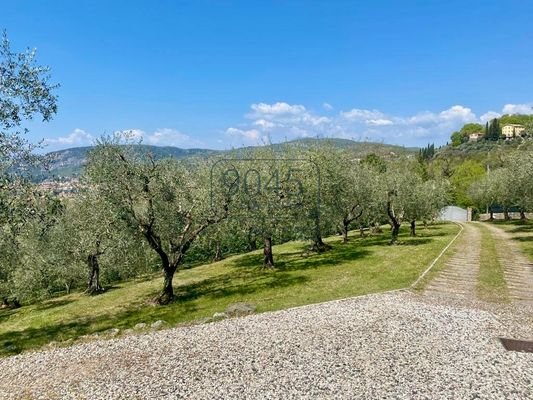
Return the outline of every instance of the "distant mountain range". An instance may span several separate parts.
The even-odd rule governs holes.
[[[40,181],[57,178],[64,179],[71,179],[79,176],[87,160],[88,152],[94,147],[90,146],[78,147],[61,150],[48,153],[46,156],[49,161],[47,170],[43,170],[34,174],[36,181]],[[315,144],[319,141],[326,141],[339,148],[347,149],[353,153],[355,157],[361,158],[368,154],[373,153],[385,157],[406,155],[418,153],[418,149],[380,143],[366,142],[358,142],[347,139],[327,139],[305,138],[284,143],[271,145],[278,150],[282,150],[285,145],[294,145],[309,146]],[[157,159],[171,157],[177,159],[201,155],[224,154],[226,153],[231,154],[232,150],[185,149],[169,146],[155,146],[141,144],[133,146],[143,153],[149,152]]]
[[[40,181],[53,178],[70,178],[79,177],[86,162],[89,151],[93,149],[93,146],[71,148],[52,152],[46,154],[47,164],[47,169],[34,174],[35,180]],[[155,146],[139,144],[133,146],[141,153],[151,153],[157,159],[172,157],[173,158],[184,158],[196,155],[202,155],[214,153],[217,151],[205,149],[185,149],[169,146]]]

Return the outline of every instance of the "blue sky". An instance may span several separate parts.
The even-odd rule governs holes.
[[[222,148],[319,135],[409,145],[444,144],[452,131],[471,121],[482,121],[502,113],[533,113],[533,23],[533,1],[400,1],[112,1],[23,1],[3,2],[0,17],[0,28],[7,30],[14,50],[37,47],[39,61],[51,67],[53,80],[59,83],[59,112],[50,124],[31,123],[31,141],[45,139],[49,150],[91,144],[100,134],[128,130],[148,144]]]

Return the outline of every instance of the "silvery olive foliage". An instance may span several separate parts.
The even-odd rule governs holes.
[[[187,253],[198,238],[208,227],[220,222],[227,217],[228,204],[226,199],[217,197],[215,204],[210,203],[209,188],[209,161],[200,158],[186,161],[180,161],[172,159],[157,159],[148,153],[136,153],[128,142],[127,138],[117,134],[112,137],[103,138],[90,154],[86,171],[87,183],[96,189],[98,194],[129,229],[136,231],[159,258],[164,275],[163,289],[157,301],[166,304],[174,298],[172,283],[175,272],[183,265]]]
[[[21,275],[19,265],[24,256],[20,238],[30,226],[41,222],[40,217],[49,206],[41,204],[49,200],[52,205],[55,201],[35,189],[26,178],[29,168],[38,163],[39,159],[32,151],[35,147],[25,139],[24,134],[28,132],[24,122],[40,117],[44,121],[49,121],[57,111],[57,96],[55,92],[57,85],[50,83],[49,68],[38,64],[35,50],[28,50],[18,53],[12,50],[6,32],[4,32],[0,44],[0,248],[0,298],[4,306],[9,303],[9,298],[14,296],[13,280],[16,272]]]
[[[36,50],[28,50],[18,53],[13,51],[5,31],[4,31],[0,45],[0,173],[5,174],[11,167],[26,165],[35,162],[35,156],[31,151],[35,146],[26,141],[23,135],[28,132],[23,122],[39,117],[44,121],[50,121],[57,111],[57,99],[56,90],[59,86],[50,82],[50,67],[39,65],[36,60]]]
[[[481,179],[473,183],[469,189],[469,193],[479,209],[483,212],[487,211],[492,215],[494,208],[502,209],[508,219],[508,211],[512,208],[517,209],[525,219],[525,212],[529,211],[533,209],[533,179],[531,179],[531,171],[533,171],[533,154],[528,151],[517,151],[507,156],[503,161],[503,167],[493,170],[489,170],[487,174]]]

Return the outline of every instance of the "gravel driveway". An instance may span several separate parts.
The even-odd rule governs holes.
[[[331,302],[200,325],[166,330],[143,335],[94,342],[12,357],[0,360],[0,398],[123,399],[170,399],[187,398],[220,399],[224,398],[275,399],[305,398],[394,399],[458,399],[491,398],[522,399],[533,398],[533,354],[505,351],[496,337],[527,333],[531,326],[516,327],[489,311],[452,305],[443,305],[407,292],[396,292]]]

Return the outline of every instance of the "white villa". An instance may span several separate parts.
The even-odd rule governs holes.
[[[469,141],[476,141],[483,137],[484,135],[484,133],[482,132],[474,132],[476,133],[471,133],[469,136]]]
[[[510,139],[519,136],[525,129],[526,128],[522,125],[518,124],[507,124],[509,125],[504,125],[502,128],[502,134],[506,139]]]

